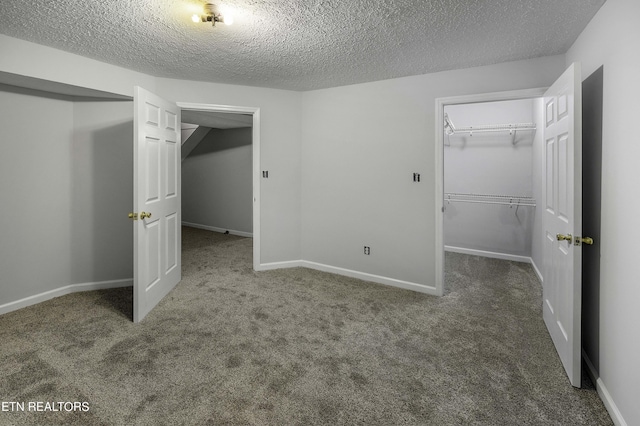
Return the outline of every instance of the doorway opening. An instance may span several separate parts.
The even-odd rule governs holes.
[[[260,264],[260,200],[259,196],[260,156],[260,117],[258,108],[239,107],[205,104],[194,104],[177,102],[177,106],[182,110],[182,122],[191,124],[183,127],[182,172],[183,211],[182,216],[183,225],[252,238],[253,252],[253,269],[256,270]]]
[[[540,244],[537,255],[531,246],[529,260],[538,257],[537,263],[543,267],[543,275],[538,272],[542,282],[542,316],[571,384],[578,388],[581,384],[581,283],[582,245],[593,245],[593,239],[582,235],[582,109],[581,68],[579,63],[572,63],[545,92],[539,89],[436,100],[436,170],[436,203],[443,203],[438,217],[436,236],[437,276],[440,294],[444,293],[445,220],[453,220],[452,214],[445,218],[445,204],[448,200],[445,165],[445,138],[455,134],[456,130],[445,110],[453,110],[464,104],[538,98],[528,115],[538,124],[522,125],[531,129],[539,127],[542,135],[533,141],[531,172],[523,175],[532,183],[524,186],[524,194],[490,194],[492,204],[501,204],[518,209],[523,200],[530,201],[528,208],[541,204],[535,212],[539,231],[533,228],[531,241]],[[492,192],[483,186],[483,181],[492,181],[499,189],[518,190],[524,185],[513,184],[523,179],[515,174],[500,175],[484,169],[492,178],[471,175],[459,180],[469,186],[468,181],[478,180],[482,192]],[[512,137],[513,152],[517,144],[516,132],[521,128],[518,123],[495,125],[479,125],[458,129],[469,133],[468,138],[481,129],[508,129]],[[488,204],[488,195],[470,193],[462,201]],[[514,160],[505,158],[494,164],[488,164],[491,169],[509,170],[509,162]],[[473,229],[489,227],[484,221],[492,218],[479,218],[476,212]],[[500,179],[509,181],[500,189]],[[492,163],[485,157],[480,159],[482,163]],[[530,227],[536,228],[536,221],[529,221]],[[461,156],[450,153],[452,158]],[[537,192],[539,200],[532,196]],[[454,188],[459,183],[454,180]],[[458,242],[463,240],[457,235]]]
[[[252,267],[255,271],[260,263],[260,191],[258,178],[260,165],[260,125],[258,108],[237,107],[207,104],[175,103],[166,100],[136,85],[134,100],[134,212],[128,216],[133,219],[142,218],[134,228],[134,322],[139,322],[181,281],[182,213],[181,197],[182,191],[181,179],[182,147],[178,142],[181,136],[181,111],[210,113],[226,113],[250,116],[252,125],[251,137],[252,143],[252,210],[253,216]]]
[[[532,239],[527,241],[528,228],[533,228],[535,212],[526,212],[525,209],[534,209],[533,176],[529,179],[531,184],[526,190],[523,186],[527,177],[500,179],[502,172],[510,169],[522,173],[518,163],[526,163],[528,150],[533,155],[531,135],[537,133],[527,126],[537,120],[531,113],[541,101],[545,91],[543,88],[436,99],[436,206],[442,207],[437,211],[436,228],[436,288],[439,295],[444,295],[446,285],[444,273],[445,251],[464,253],[522,261],[531,261]],[[511,223],[511,231],[519,233],[514,244],[513,235],[494,235],[493,241],[486,241],[486,235],[506,220]],[[511,154],[516,163],[504,164],[505,154]],[[527,114],[528,107],[531,120],[520,121],[523,114]],[[478,211],[483,216],[484,224],[478,224]],[[513,124],[523,125],[518,130],[508,129]],[[499,212],[495,207],[507,208],[508,212]],[[494,208],[490,211],[479,209],[490,205]],[[497,156],[491,159],[487,148]],[[511,246],[511,253],[504,253]],[[533,172],[533,157],[530,168]],[[517,106],[515,114],[513,107]]]
[[[537,204],[542,198],[542,131],[535,131],[542,128],[542,98],[450,105],[445,106],[444,179],[444,242],[445,252],[456,253],[530,263],[542,282],[542,232],[541,214],[536,214]],[[456,264],[448,259],[449,271]]]

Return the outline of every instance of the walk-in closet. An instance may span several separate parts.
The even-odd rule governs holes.
[[[517,100],[451,105],[445,106],[444,141],[444,237],[445,251],[462,253],[531,263],[540,266],[542,253],[541,240],[534,237],[542,235],[541,215],[538,211],[542,197],[542,118],[542,99],[523,99]]]

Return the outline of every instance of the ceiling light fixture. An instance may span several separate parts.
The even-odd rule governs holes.
[[[203,7],[203,13],[200,15],[194,14],[191,18],[193,22],[211,22],[214,27],[217,21],[228,25],[233,25],[233,18],[228,14],[224,14],[227,16],[223,16],[216,5],[211,3],[206,3]]]

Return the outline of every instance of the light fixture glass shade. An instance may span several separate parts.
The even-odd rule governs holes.
[[[201,18],[197,14],[193,14],[195,15],[192,15],[191,20],[195,23],[200,22]]]

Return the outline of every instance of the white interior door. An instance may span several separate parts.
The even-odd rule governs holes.
[[[139,322],[174,288],[181,279],[181,200],[180,109],[174,104],[166,101],[139,87],[135,87],[134,102],[134,216],[134,255],[134,322]]]
[[[543,318],[572,385],[577,387],[581,386],[581,270],[582,192],[581,77],[579,64],[573,63],[548,90],[544,96],[545,183],[544,238]]]

